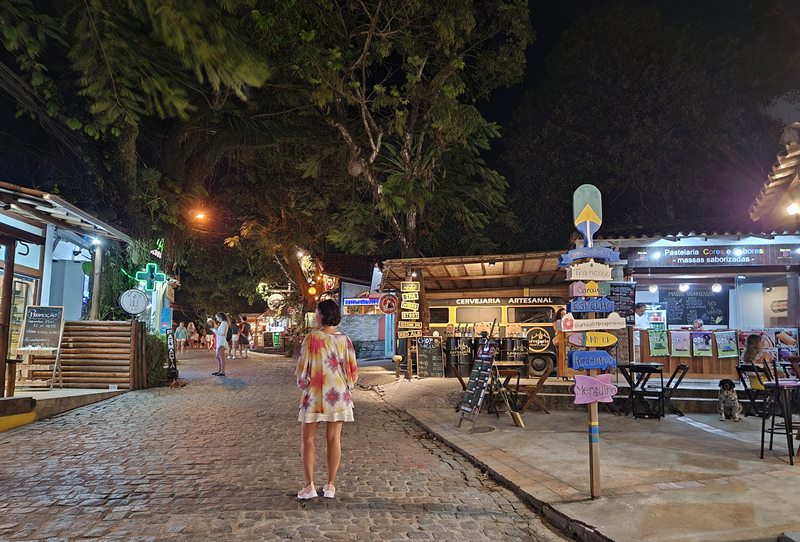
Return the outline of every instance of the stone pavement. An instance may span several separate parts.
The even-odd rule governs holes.
[[[297,501],[294,496],[302,485],[297,410],[299,395],[293,380],[293,361],[277,356],[258,356],[229,362],[226,378],[211,377],[212,359],[207,352],[193,352],[179,365],[186,387],[135,391],[0,435],[0,540],[208,540],[341,539],[364,540],[560,540],[524,502],[477,470],[470,463],[416,427],[407,416],[390,407],[372,392],[355,390],[356,423],[346,425],[343,435],[343,459],[336,500]],[[324,437],[318,440],[317,484],[324,483]]]
[[[776,437],[774,451],[767,451],[764,460],[759,459],[761,418],[749,417],[740,422],[720,421],[716,415],[692,414],[682,418],[671,415],[661,420],[632,419],[604,412],[600,415],[602,498],[593,501],[589,494],[587,415],[585,409],[550,412],[528,411],[523,415],[525,429],[516,428],[509,418],[481,413],[473,433],[468,422],[456,429],[458,414],[451,408],[407,408],[418,422],[522,496],[528,496],[550,520],[586,540],[711,541],[777,540],[781,533],[800,530],[800,465],[789,466],[785,438]],[[408,385],[426,386],[428,382],[420,380]]]

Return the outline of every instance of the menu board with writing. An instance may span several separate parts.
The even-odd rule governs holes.
[[[714,292],[706,285],[693,285],[686,292],[682,292],[677,288],[671,288],[663,287],[659,289],[659,301],[667,304],[667,320],[670,325],[690,325],[696,320],[702,320],[704,325],[710,325],[727,326],[729,321],[729,294],[727,288],[723,288],[721,292]]]
[[[416,339],[417,345],[417,354],[418,358],[417,365],[417,373],[419,377],[444,377],[442,339],[439,337],[420,337]]]
[[[629,324],[633,325],[634,321],[636,282],[610,282],[610,293],[608,297],[614,304],[614,311],[627,320]]]
[[[480,411],[481,405],[491,378],[491,373],[494,359],[495,347],[492,347],[487,350],[479,348],[460,406],[460,410],[465,413],[476,414]]]
[[[19,349],[59,349],[63,327],[63,307],[45,306],[28,306],[25,311],[25,317],[19,343]]]

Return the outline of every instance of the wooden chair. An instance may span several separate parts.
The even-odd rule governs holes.
[[[530,405],[534,403],[542,410],[549,415],[549,411],[540,397],[539,399],[538,394],[542,391],[543,387],[553,368],[553,364],[552,360],[548,360],[547,366],[535,385],[522,385],[519,389],[519,393],[525,393],[528,395],[527,399],[520,410],[518,411],[520,414],[525,412]]]

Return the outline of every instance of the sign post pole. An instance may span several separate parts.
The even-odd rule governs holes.
[[[608,283],[594,281],[611,281],[611,267],[603,263],[596,263],[594,258],[611,262],[619,261],[618,255],[609,249],[594,247],[592,236],[597,232],[602,223],[602,209],[601,194],[594,185],[585,184],[577,188],[573,195],[573,215],[575,228],[583,237],[583,248],[577,248],[559,258],[562,266],[568,266],[566,276],[573,284],[570,289],[573,299],[568,305],[570,313],[561,320],[564,331],[571,332],[587,331],[569,342],[587,350],[570,352],[569,365],[574,370],[587,370],[588,376],[576,375],[574,390],[576,404],[588,404],[589,465],[591,498],[598,498],[601,494],[600,459],[600,431],[598,402],[612,402],[617,389],[611,382],[611,375],[599,374],[598,370],[616,367],[616,360],[598,346],[609,346],[615,342],[606,337],[607,333],[593,333],[592,330],[617,329],[624,327],[624,321],[614,310],[614,304],[604,296],[611,292]],[[606,318],[597,318],[598,314],[610,313]],[[578,264],[576,260],[589,260]],[[581,312],[586,316],[580,320]],[[577,320],[573,313],[579,314]]]

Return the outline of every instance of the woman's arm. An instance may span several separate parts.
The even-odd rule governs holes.
[[[295,373],[297,385],[302,391],[307,388],[310,382],[310,377],[308,367],[307,368],[308,362],[306,355],[307,350],[306,346],[309,336],[306,336],[301,345],[300,352],[297,363]]]
[[[346,372],[349,380],[348,384],[351,386],[355,385],[358,379],[358,370],[355,350],[349,337],[347,337],[346,368]]]

